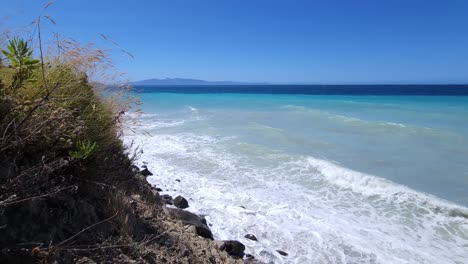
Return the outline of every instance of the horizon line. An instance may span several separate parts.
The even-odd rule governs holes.
[[[213,86],[217,85],[234,86],[265,86],[285,85],[308,86],[424,86],[422,85],[439,86],[447,85],[454,86],[468,86],[468,83],[332,83],[328,84],[310,83],[241,83],[243,82],[236,83],[233,81],[236,84],[218,84],[214,83],[200,84],[132,84],[135,82],[129,82],[130,85],[147,86],[195,86],[193,85],[202,86]],[[224,82],[223,80],[219,82]]]

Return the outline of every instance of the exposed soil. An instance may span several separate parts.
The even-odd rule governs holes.
[[[126,157],[117,155],[121,158],[105,164],[74,164],[68,161],[61,161],[68,164],[50,174],[41,172],[37,180],[47,181],[47,184],[40,184],[36,181],[26,180],[20,184],[12,182],[19,177],[33,177],[33,174],[8,176],[10,181],[2,184],[0,196],[4,199],[0,205],[0,263],[187,263],[243,263],[242,259],[235,259],[220,249],[214,241],[198,236],[194,227],[170,217],[162,210],[165,206],[157,191],[150,187],[144,176],[140,174]],[[20,192],[22,187],[29,192]]]

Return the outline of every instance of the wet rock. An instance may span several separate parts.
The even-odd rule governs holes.
[[[143,170],[140,171],[140,174],[144,176],[149,176],[153,175],[148,169],[146,165],[144,165],[142,166]]]
[[[241,242],[234,240],[225,240],[227,241],[222,241],[222,243],[219,247],[220,250],[224,251],[234,258],[243,258],[244,256],[245,247]]]
[[[174,206],[175,206],[179,208],[184,209],[189,207],[188,202],[185,198],[181,196],[177,196],[173,201]]]
[[[164,212],[170,217],[174,219],[179,220],[183,223],[185,224],[194,226],[197,234],[200,236],[213,240],[213,236],[211,231],[207,225],[203,223],[202,218],[195,214],[191,213],[191,212],[176,208],[169,208],[165,207],[164,209],[163,207]]]
[[[173,205],[171,204],[173,204],[173,200],[172,196],[171,196],[167,194],[164,194],[160,196],[163,201],[167,204]]]
[[[246,234],[244,237],[251,240],[256,241],[258,241],[255,235],[251,234]]]
[[[284,256],[288,256],[288,253],[285,252],[281,250],[276,250],[280,255]]]
[[[200,226],[196,225],[198,226],[195,226],[197,235],[199,235],[199,236],[213,240],[213,236],[211,230],[206,225]]]
[[[260,264],[260,262],[256,260],[254,256],[250,254],[247,254],[245,255],[244,264]]]
[[[248,260],[252,260],[256,258],[252,255],[250,254],[245,254],[245,258]]]
[[[464,212],[458,209],[454,209],[449,211],[449,216],[454,217],[459,217],[463,218],[468,219],[468,212]]]

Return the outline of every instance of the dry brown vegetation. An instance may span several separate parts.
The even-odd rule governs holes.
[[[131,193],[149,193],[149,189],[131,169],[132,165],[119,138],[124,114],[130,104],[138,102],[129,92],[129,87],[115,82],[111,90],[99,83],[117,79],[110,74],[113,70],[112,63],[106,52],[91,45],[81,45],[76,41],[55,36],[54,43],[50,48],[43,48],[41,37],[41,17],[33,23],[37,33],[35,51],[31,41],[25,41],[11,33],[3,35],[0,49],[5,51],[0,68],[0,246],[0,262],[32,262],[59,259],[70,261],[76,256],[90,254],[85,249],[90,247],[96,249],[99,243],[105,244],[103,252],[122,247],[126,242],[128,247],[148,242],[149,238],[139,235],[127,225],[131,210],[125,197]],[[20,56],[20,48],[21,44],[25,52]],[[150,195],[146,199],[154,202],[154,197]],[[55,23],[49,16],[43,17]],[[116,199],[114,195],[120,195],[122,199]],[[138,239],[139,243],[134,243],[134,239]],[[75,254],[73,250],[82,252]]]
[[[0,38],[0,49],[5,51],[0,68],[0,263],[185,263],[238,263],[219,250],[209,241],[199,237],[180,223],[166,218],[158,192],[152,189],[134,165],[120,139],[121,127],[125,121],[125,113],[131,105],[139,103],[127,86],[122,84],[120,74],[115,74],[107,52],[92,45],[81,45],[75,40],[63,38],[55,33],[53,44],[45,49],[42,45],[41,32],[41,20],[55,23],[51,17],[43,16],[34,22],[36,36],[21,42],[21,36],[9,33]],[[18,50],[26,46],[22,56],[17,56]],[[101,83],[114,83],[110,90]]]

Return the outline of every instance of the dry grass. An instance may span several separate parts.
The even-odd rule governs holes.
[[[2,207],[8,206],[14,201],[28,201],[29,197],[42,197],[55,194],[64,184],[53,177],[62,177],[65,183],[69,175],[76,177],[70,170],[85,175],[86,166],[100,162],[107,162],[115,156],[121,156],[124,151],[120,138],[121,126],[125,123],[124,114],[133,105],[138,104],[138,98],[134,97],[123,75],[117,72],[112,62],[109,49],[102,49],[93,44],[82,44],[71,38],[66,38],[58,34],[46,34],[54,37],[50,40],[43,40],[42,23],[49,23],[50,27],[56,23],[50,15],[43,15],[31,23],[29,33],[7,32],[0,35],[0,50],[4,50],[9,40],[20,35],[29,42],[34,49],[35,58],[40,59],[39,67],[34,68],[32,75],[16,84],[12,85],[17,79],[18,70],[8,66],[8,62],[3,59],[0,65],[0,217],[2,213]],[[90,142],[97,146],[95,152],[84,160],[76,160],[70,155],[77,147],[77,142]],[[44,13],[52,3],[48,3],[44,9]],[[99,169],[89,170],[99,174]],[[51,44],[44,46],[44,41]]]
[[[18,69],[9,66],[4,59],[0,65],[0,228],[2,232],[0,247],[15,250],[21,243],[21,248],[27,248],[27,253],[45,261],[57,252],[52,250],[79,239],[83,243],[97,243],[104,241],[111,234],[122,232],[114,227],[129,225],[120,219],[126,217],[109,208],[123,209],[122,201],[114,204],[108,204],[108,198],[119,192],[125,196],[129,190],[136,191],[135,180],[131,168],[132,163],[126,155],[120,137],[123,125],[129,121],[125,115],[131,106],[138,104],[138,98],[133,96],[124,76],[114,68],[110,55],[112,50],[100,48],[93,44],[82,44],[75,40],[56,34],[45,34],[41,31],[45,22],[52,26],[56,23],[49,15],[44,15],[32,22],[29,33],[8,32],[0,36],[0,50],[4,50],[10,38],[23,37],[34,49],[34,58],[40,61],[28,78],[19,80],[18,85],[11,85],[18,80]],[[89,142],[93,149],[83,158],[76,158],[77,148],[88,146],[78,142]],[[115,48],[122,50],[111,38],[103,36]],[[54,36],[49,40],[42,39],[44,35]],[[113,186],[110,190],[101,186]],[[47,252],[45,256],[34,255]]]

